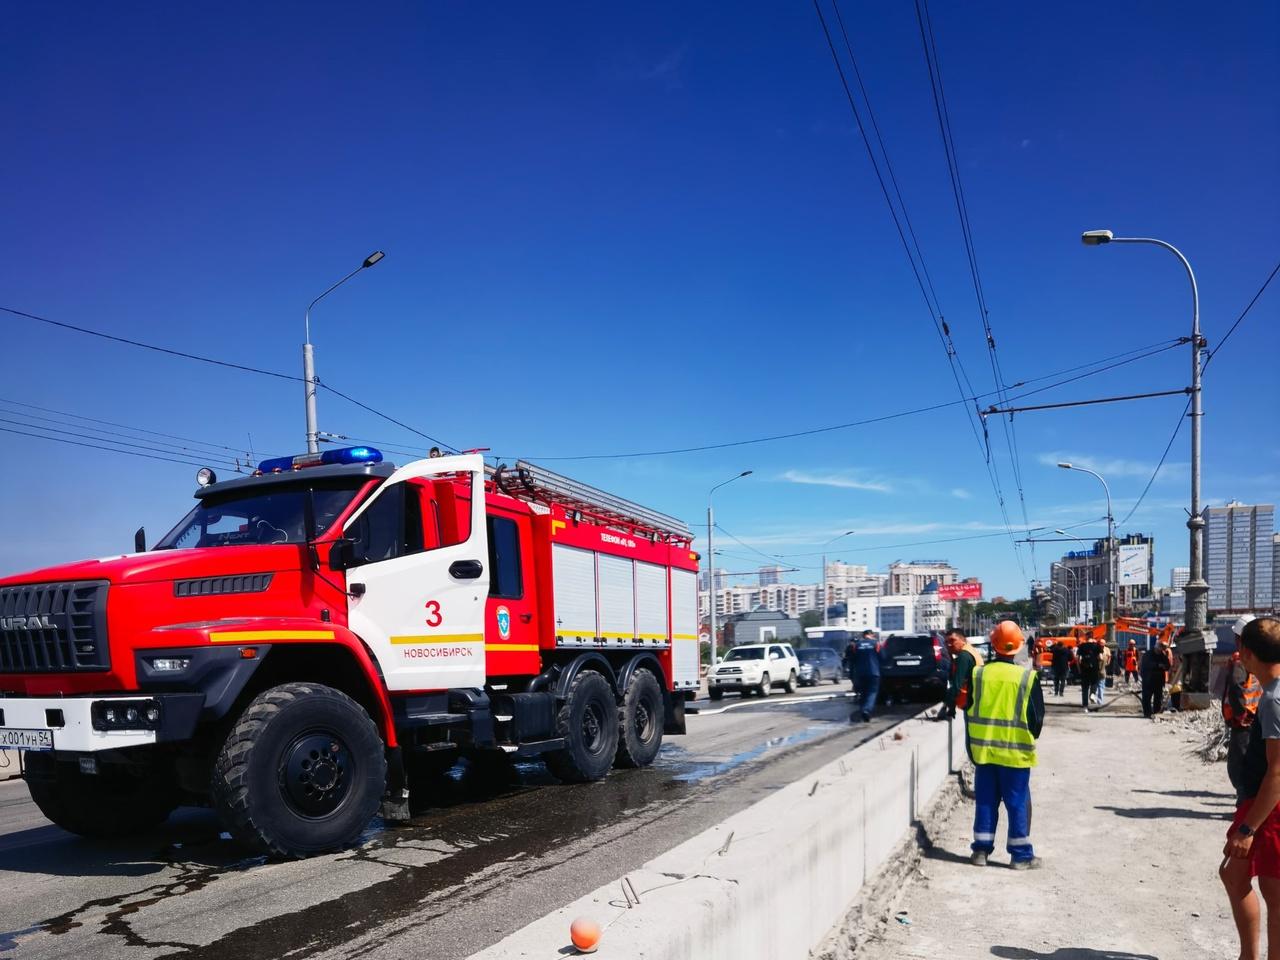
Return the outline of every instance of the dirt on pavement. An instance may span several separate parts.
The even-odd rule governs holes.
[[[973,802],[964,798],[922,838],[926,848],[910,881],[891,899],[864,905],[862,916],[880,915],[882,921],[859,932],[858,960],[991,960],[1212,960],[1235,955],[1236,941],[1229,910],[1216,873],[1234,801],[1223,763],[1203,763],[1183,725],[1145,720],[1133,694],[1115,694],[1103,710],[1083,714],[1075,687],[1063,699],[1047,696],[1048,712],[1032,782],[1033,809],[1032,838],[1043,866],[1039,871],[1012,871],[1004,847],[1006,823],[1000,823],[996,856],[982,869],[969,864]]]

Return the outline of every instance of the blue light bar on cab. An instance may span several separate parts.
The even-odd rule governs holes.
[[[340,464],[377,463],[383,461],[383,455],[379,450],[366,446],[332,449],[317,453],[286,457],[273,458],[260,462],[257,469],[261,474],[291,471],[314,466]]]

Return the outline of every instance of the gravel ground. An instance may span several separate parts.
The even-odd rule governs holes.
[[[1194,752],[1221,715],[1215,711],[1170,716],[1154,723],[1143,719],[1135,696],[1121,693],[1102,710],[1086,715],[1071,700],[1050,698],[1038,767],[1031,778],[1034,803],[1033,841],[1045,866],[1036,872],[1014,872],[1007,867],[1003,822],[993,865],[980,869],[968,864],[972,817],[972,801],[961,801],[927,839],[932,841],[911,881],[893,898],[874,905],[883,920],[871,930],[872,940],[856,953],[860,960],[991,960],[1210,960],[1234,955],[1234,927],[1215,873],[1233,803],[1224,765],[1204,763]]]

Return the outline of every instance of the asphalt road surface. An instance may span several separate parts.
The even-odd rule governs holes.
[[[689,736],[669,738],[652,768],[614,771],[602,784],[560,785],[536,762],[497,775],[461,764],[442,779],[409,824],[388,827],[375,820],[360,848],[301,862],[269,862],[246,855],[222,834],[210,811],[184,808],[159,830],[124,842],[89,842],[69,835],[42,819],[21,780],[0,784],[0,958],[164,958],[244,960],[429,957],[433,960],[459,960],[611,880],[840,755],[920,707],[886,710],[869,725],[848,723],[847,686],[826,686],[799,697],[700,702],[707,713],[689,716]]]

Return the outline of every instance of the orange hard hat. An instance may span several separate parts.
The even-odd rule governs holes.
[[[1015,653],[1021,648],[1024,642],[1024,636],[1021,629],[1014,621],[1005,620],[996,624],[989,636],[992,645],[998,653],[1007,655]]]

